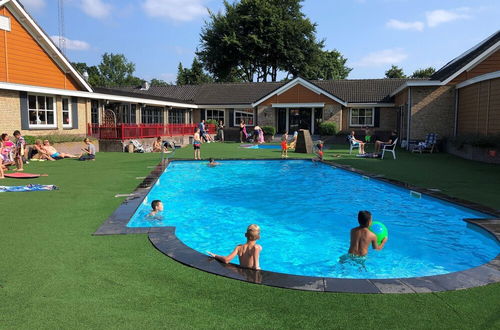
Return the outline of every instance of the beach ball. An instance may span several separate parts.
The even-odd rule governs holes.
[[[387,228],[383,223],[376,221],[375,220],[369,228],[369,230],[375,234],[377,238],[377,242],[379,245],[381,244],[383,239],[387,237],[388,237],[388,232]]]

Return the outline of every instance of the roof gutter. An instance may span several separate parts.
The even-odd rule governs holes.
[[[11,0],[1,0],[0,3],[0,7],[4,5]]]
[[[440,86],[445,84],[440,81],[434,80],[426,80],[422,81],[408,81],[403,84],[390,94],[390,97],[393,97],[405,89],[409,87],[414,87],[421,86],[419,87],[432,86]]]

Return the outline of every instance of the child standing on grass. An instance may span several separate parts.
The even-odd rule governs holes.
[[[281,154],[281,158],[288,158],[287,152],[288,148],[287,143],[288,138],[288,134],[286,133],[284,133],[281,138],[281,150],[282,150]]]
[[[20,131],[18,130],[17,130],[13,132],[13,136],[16,138],[14,155],[14,159],[16,166],[16,171],[23,171],[23,160],[24,152],[26,144],[25,140],[21,135]]]
[[[239,263],[241,267],[249,268],[259,270],[260,268],[259,260],[262,247],[255,242],[260,238],[260,227],[255,224],[251,224],[247,229],[245,235],[248,241],[244,244],[237,245],[231,254],[227,256],[223,256],[217,255],[208,251],[207,252],[209,255],[217,260],[227,264],[238,254],[239,259]]]

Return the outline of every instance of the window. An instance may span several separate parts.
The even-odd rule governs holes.
[[[132,124],[136,124],[136,113],[137,105],[135,104],[131,104],[130,107],[130,121]]]
[[[246,125],[251,126],[255,125],[254,124],[254,118],[253,109],[252,112],[236,111],[234,111],[234,126],[239,126],[240,122],[243,121],[244,121]]]
[[[184,117],[185,112],[184,110],[178,109],[170,109],[169,111],[168,120],[169,124],[184,124],[185,122],[185,115]]]
[[[62,109],[63,127],[66,128],[71,128],[72,126],[72,120],[71,115],[69,98],[62,98]]]
[[[224,114],[224,110],[206,110],[206,114],[205,119],[208,120],[216,120],[217,122],[221,121],[225,122]]]
[[[30,128],[56,128],[56,114],[54,100],[54,96],[34,95],[28,95],[29,125]]]
[[[144,124],[162,124],[164,121],[164,108],[160,107],[147,106],[142,109],[141,114],[141,122]]]
[[[99,101],[97,100],[92,100],[91,103],[91,123],[94,124],[99,124]]]
[[[350,112],[350,126],[368,126],[373,127],[374,125],[374,114],[375,112],[373,108],[366,109],[358,108],[352,108]]]

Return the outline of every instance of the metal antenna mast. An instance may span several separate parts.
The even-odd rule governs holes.
[[[65,56],[66,52],[66,45],[65,34],[64,13],[64,0],[58,0],[58,19],[59,45],[58,43],[59,48]]]

